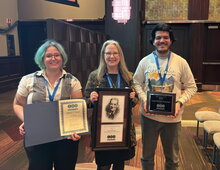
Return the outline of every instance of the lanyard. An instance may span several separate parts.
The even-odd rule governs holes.
[[[46,86],[49,98],[50,101],[53,101],[54,99],[54,97],[56,93],[58,88],[61,81],[61,79],[59,79],[59,80],[53,91],[52,96],[49,90],[48,83],[46,79],[44,77],[44,82]]]
[[[156,54],[155,50],[153,53],[155,58],[156,63],[158,72],[158,74],[160,78],[161,85],[163,86],[165,80],[168,70],[168,66],[170,58],[170,53],[169,51],[167,65],[166,66],[163,77],[162,77],[161,73],[160,68],[158,57]]]
[[[108,73],[105,73],[107,78],[108,83],[111,89],[112,87],[113,89],[113,85],[114,85]],[[120,73],[118,73],[117,78],[117,88],[120,88],[121,78]],[[115,86],[115,88],[116,88],[116,87]]]

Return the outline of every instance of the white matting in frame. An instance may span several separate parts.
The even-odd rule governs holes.
[[[101,125],[101,132],[100,139],[100,143],[117,142],[122,142],[123,140],[123,124],[109,124],[107,125]]]

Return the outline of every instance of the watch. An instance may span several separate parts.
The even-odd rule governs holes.
[[[184,104],[180,101],[177,101],[175,102],[180,104],[180,107],[184,106],[182,105]]]

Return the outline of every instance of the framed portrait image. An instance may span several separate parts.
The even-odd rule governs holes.
[[[130,133],[129,124],[130,126],[131,111],[131,107],[129,95],[132,89],[110,88],[95,88],[99,95],[98,101],[94,103],[92,123],[93,124],[92,129],[92,148],[94,151],[99,150],[109,150],[128,149],[130,142],[129,138]]]

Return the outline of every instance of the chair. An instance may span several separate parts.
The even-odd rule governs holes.
[[[220,114],[218,112],[210,111],[197,111],[196,113],[195,111],[195,116],[197,120],[196,136],[198,137],[199,135],[199,124],[205,122],[203,121],[212,120],[220,120]]]
[[[213,134],[219,132],[220,132],[220,121],[208,120],[210,121],[205,121],[204,124],[204,146],[206,149],[207,145],[208,137],[209,134]]]
[[[218,149],[220,149],[220,132],[216,133],[214,133],[213,138],[214,143],[213,154],[213,163],[216,164],[217,162]]]

